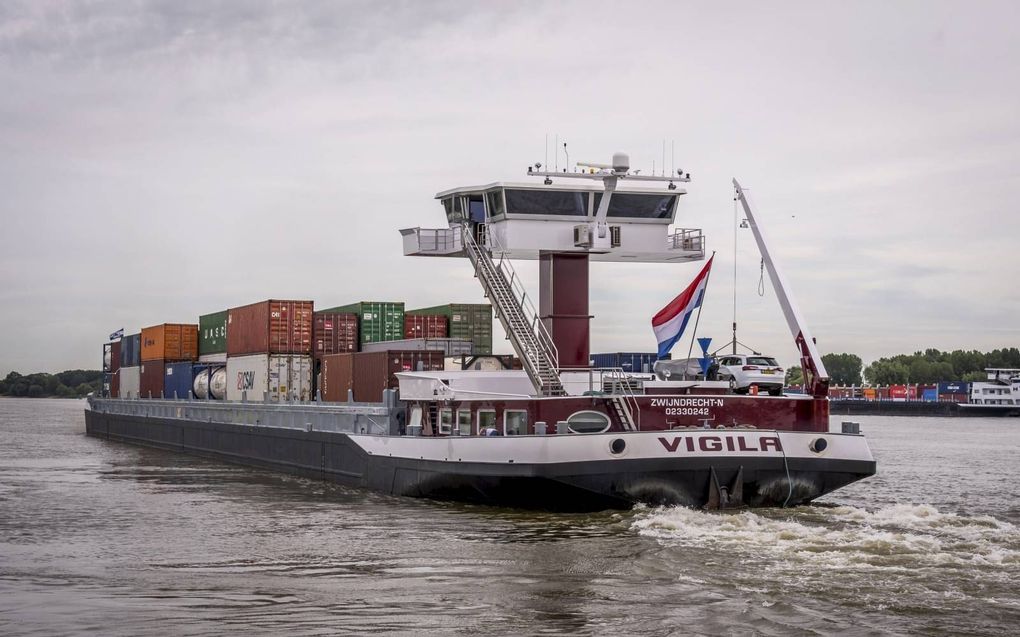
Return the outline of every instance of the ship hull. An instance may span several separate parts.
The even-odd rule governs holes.
[[[86,410],[87,434],[120,442],[159,448],[396,495],[561,511],[587,511],[629,507],[636,503],[691,506],[784,506],[806,502],[875,473],[875,463],[862,437],[825,434],[830,449],[818,454],[807,449],[820,435],[808,432],[685,430],[674,432],[636,432],[559,436],[432,438],[370,435],[108,413]]]

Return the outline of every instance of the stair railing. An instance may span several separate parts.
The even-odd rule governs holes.
[[[520,354],[531,375],[538,383],[540,392],[551,386],[560,385],[558,375],[558,351],[546,327],[539,316],[511,262],[505,255],[506,251],[495,235],[488,232],[486,239],[491,248],[500,251],[499,262],[493,261],[485,249],[477,244],[469,227],[463,227],[462,232],[464,245],[481,275],[487,292],[492,298],[501,317],[505,320],[508,331],[521,350]],[[491,279],[501,278],[514,308],[504,307],[495,287],[497,282]],[[518,322],[527,329],[526,333],[520,333],[516,328]],[[518,316],[511,316],[510,311]]]

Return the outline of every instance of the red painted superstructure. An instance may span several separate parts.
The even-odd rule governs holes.
[[[589,300],[589,258],[587,254],[542,252],[539,259],[540,275],[540,298],[539,313],[558,350],[560,369],[589,367],[589,338],[590,327]]]

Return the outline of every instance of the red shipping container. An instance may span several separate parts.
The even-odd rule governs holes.
[[[903,385],[889,385],[889,397],[894,400],[905,400],[907,397],[907,387]]]
[[[368,352],[353,354],[353,381],[354,401],[359,402],[381,402],[383,389],[398,389],[398,380],[394,374],[404,371],[417,371],[421,362],[422,371],[444,371],[444,352],[435,350],[412,351],[400,351]]]
[[[319,374],[319,397],[320,401],[339,402],[346,402],[348,398],[348,390],[353,389],[353,353],[339,353],[337,354],[326,354],[321,357],[321,370]]]
[[[141,364],[139,390],[139,397],[143,399],[151,398],[156,399],[163,397],[166,361],[162,360],[156,360],[154,361],[143,361]]]
[[[232,356],[267,353],[272,354],[312,354],[313,301],[268,300],[228,310],[227,325],[227,355]]]
[[[405,314],[404,325],[404,338],[448,338],[448,318],[443,315],[431,315],[425,314],[421,315]]]
[[[351,313],[315,312],[313,320],[313,356],[317,358],[330,354],[357,352],[359,343],[358,315]]]

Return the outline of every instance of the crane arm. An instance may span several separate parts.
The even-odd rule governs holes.
[[[755,217],[747,195],[735,178],[733,180],[736,196],[740,202],[752,231],[789,328],[801,355],[801,363],[805,378],[805,387],[810,387],[811,394],[816,397],[828,396],[829,377],[811,335],[781,271],[770,253],[763,229]]]

